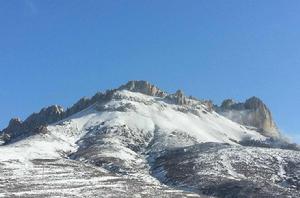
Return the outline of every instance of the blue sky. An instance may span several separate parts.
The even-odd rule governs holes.
[[[200,98],[211,99],[217,104],[227,97],[242,101],[254,95],[260,97],[271,109],[278,125],[282,130],[296,141],[300,142],[299,108],[300,104],[300,25],[300,0],[242,0],[224,0],[154,1],[103,1],[97,1],[23,0],[0,1],[0,128],[4,128],[11,117],[26,118],[30,113],[39,111],[42,107],[53,104],[59,104],[67,107],[83,96],[91,96],[96,92],[111,88],[115,88],[131,79],[142,79],[150,81],[168,92],[173,92],[178,88],[184,90],[186,94]]]

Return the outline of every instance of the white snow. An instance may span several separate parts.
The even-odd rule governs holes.
[[[50,157],[56,158],[61,156],[62,152],[71,152],[77,149],[76,142],[84,135],[89,127],[98,125],[102,122],[105,122],[105,126],[113,126],[124,125],[141,133],[151,133],[163,138],[155,141],[160,141],[159,146],[171,145],[179,147],[183,146],[187,146],[191,144],[189,141],[185,142],[172,138],[172,132],[176,131],[193,138],[198,142],[226,142],[232,144],[236,144],[230,140],[240,141],[245,137],[249,137],[255,139],[262,139],[266,138],[255,131],[246,129],[246,128],[214,112],[210,113],[202,113],[203,108],[200,104],[193,110],[197,111],[197,115],[188,111],[186,112],[178,111],[178,106],[173,104],[169,104],[160,98],[145,95],[124,90],[115,93],[117,99],[108,102],[104,107],[116,108],[130,103],[134,108],[129,108],[125,111],[99,111],[93,106],[66,119],[52,125],[48,126],[49,134],[43,135],[36,135],[15,143],[5,146],[0,146],[0,153],[7,153],[4,155],[0,155],[0,161],[5,161],[11,159],[17,159],[20,161],[37,158]],[[165,142],[171,139],[179,144]]]
[[[189,146],[197,143],[210,142],[214,142],[234,144],[244,138],[250,138],[258,140],[262,140],[266,138],[254,130],[250,130],[214,112],[207,112],[205,107],[196,100],[191,106],[181,106],[170,103],[165,99],[145,95],[124,90],[115,92],[115,98],[105,104],[96,104],[68,118],[47,127],[49,131],[47,134],[38,134],[8,145],[0,146],[0,163],[13,169],[13,174],[16,176],[24,174],[24,169],[31,170],[34,166],[31,160],[38,159],[60,159],[71,153],[76,152],[81,141],[88,135],[92,137],[99,138],[94,134],[90,134],[91,128],[116,127],[124,127],[124,131],[130,134],[115,133],[107,134],[102,140],[102,145],[97,145],[100,149],[96,156],[100,157],[115,158],[125,161],[128,166],[142,167],[146,166],[146,156],[143,152],[147,150],[136,152],[127,147],[129,143],[134,145],[138,142],[145,143],[144,149],[150,149],[154,151]],[[240,177],[224,157],[223,165],[228,168],[229,174],[235,178]],[[134,174],[145,181],[156,180],[147,173],[142,172]],[[161,170],[161,178],[165,174],[164,170]],[[82,182],[77,177],[76,182]],[[71,182],[72,178],[65,180]],[[149,135],[150,139],[145,140]]]

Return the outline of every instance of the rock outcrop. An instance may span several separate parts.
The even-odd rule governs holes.
[[[29,136],[36,133],[44,133],[48,132],[46,126],[51,123],[57,122],[63,118],[63,112],[64,114],[63,108],[57,105],[53,105],[46,108],[44,108],[38,113],[34,113],[31,115],[23,122],[18,118],[14,118],[10,120],[8,127],[4,129],[1,133],[1,138],[4,143],[7,143],[18,140],[18,139]]]
[[[27,123],[31,125],[35,125],[37,126],[45,124],[52,123],[56,122],[62,119],[64,111],[62,107],[57,105],[53,105],[46,108],[40,109],[42,110],[38,113],[34,113],[27,118],[24,122],[25,123]]]
[[[175,94],[176,104],[183,105],[187,104],[187,100],[183,92],[181,91],[183,90],[177,90]]]
[[[21,119],[17,118],[12,118],[9,123],[8,127],[5,130],[4,128],[2,135],[1,133],[1,138],[4,143],[9,141],[12,137],[15,137],[22,133],[23,128]]]
[[[269,137],[278,138],[280,134],[276,125],[273,119],[270,111],[266,105],[258,97],[252,97],[248,99],[243,103],[238,103],[231,99],[224,100],[221,106],[216,108],[216,111],[226,117],[238,123],[248,126],[254,127],[258,129],[264,135]]]
[[[188,103],[188,99],[181,90],[177,90],[174,94],[170,94],[166,96],[166,99],[170,101],[172,103],[179,105],[187,105]]]
[[[128,90],[133,92],[137,92],[152,96],[163,97],[167,95],[167,94],[155,86],[146,81],[139,80],[141,81],[130,81],[126,84],[118,88],[118,90],[124,90],[122,89]]]

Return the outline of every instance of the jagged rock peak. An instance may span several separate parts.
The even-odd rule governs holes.
[[[62,114],[64,111],[63,107],[58,105],[52,105],[48,107],[42,109],[41,112],[45,112],[49,114]]]
[[[245,108],[248,109],[266,108],[267,109],[266,105],[264,104],[262,100],[254,96],[250,98],[245,101]]]
[[[224,100],[221,106],[217,111],[222,114],[226,117],[234,121],[244,125],[256,127],[257,129],[261,130],[263,135],[272,137],[276,137],[276,138],[280,136],[278,129],[273,119],[270,111],[263,101],[255,96],[248,99],[243,103],[238,103],[231,99]]]
[[[12,118],[9,122],[9,123],[8,127],[12,127],[21,125],[22,123],[21,119],[19,118]]]
[[[48,120],[45,122],[54,122],[60,118],[63,114],[64,112],[63,107],[62,107],[58,105],[51,105],[51,106],[41,109],[39,113],[34,113],[25,120],[25,122],[32,122],[30,121],[40,122],[44,120],[44,119]]]
[[[130,81],[124,85],[121,86],[117,89],[119,90],[123,90],[123,89],[135,92],[137,92],[152,96],[163,97],[164,97],[167,95],[166,93],[155,86],[146,81],[140,80],[136,81]]]

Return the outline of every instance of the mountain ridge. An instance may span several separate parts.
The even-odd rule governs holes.
[[[19,118],[12,118],[9,125],[0,132],[2,141],[7,143],[19,136],[28,135],[33,131],[37,133],[45,131],[45,127],[48,125],[68,117],[98,102],[103,102],[111,100],[114,93],[119,90],[127,90],[161,98],[166,98],[175,103],[181,105],[186,105],[193,100],[201,102],[202,104],[206,106],[208,111],[214,110],[229,119],[240,124],[256,127],[264,135],[274,138],[279,138],[280,134],[276,125],[272,118],[271,112],[263,102],[255,96],[247,99],[245,103],[237,103],[232,100],[224,100],[221,106],[214,105],[211,100],[200,100],[191,96],[187,97],[180,89],[173,94],[168,94],[167,92],[163,91],[154,85],[144,80],[134,80],[130,81],[116,89],[106,90],[104,93],[98,92],[93,96],[89,98],[88,97],[84,97],[79,100],[73,105],[65,110],[60,105],[53,105],[41,109],[40,112],[32,114],[22,122]],[[259,117],[258,120],[248,122],[249,118],[236,118],[236,116],[232,116],[230,110],[235,110],[235,113],[241,117],[240,111],[245,109],[250,109],[254,110],[254,117]],[[19,123],[12,122],[17,119]]]
[[[18,132],[24,136],[17,135],[0,147],[0,195],[6,197],[22,196],[27,197],[95,197],[131,197],[135,196],[156,197],[246,197],[299,197],[300,183],[300,156],[299,147],[264,135],[261,131],[254,127],[239,124],[223,116],[215,111],[216,107],[209,101],[201,100],[185,96],[182,91],[178,91],[173,94],[166,94],[148,83],[137,81],[129,83],[128,88],[109,90],[104,93],[98,93],[90,98],[84,98],[64,112],[60,106],[52,106],[32,115],[23,122],[17,119],[11,120],[8,130],[14,132]],[[251,109],[264,106],[260,103],[250,102],[246,106]],[[24,135],[23,129],[29,130]]]

